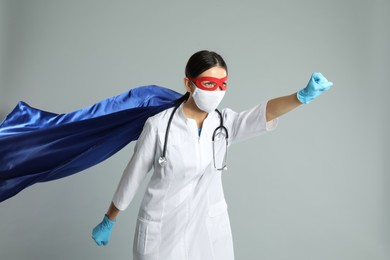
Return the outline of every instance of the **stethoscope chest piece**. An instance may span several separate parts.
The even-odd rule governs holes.
[[[165,167],[167,163],[167,161],[166,157],[162,156],[160,158],[159,156],[158,162],[161,167]]]

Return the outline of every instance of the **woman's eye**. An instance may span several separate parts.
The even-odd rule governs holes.
[[[204,82],[203,85],[207,87],[213,87],[217,84],[214,82]]]

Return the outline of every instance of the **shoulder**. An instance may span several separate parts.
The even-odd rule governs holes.
[[[259,110],[266,105],[267,102],[262,102],[264,103],[257,104],[253,106],[248,109],[241,111],[237,112],[229,108],[226,108],[222,109],[222,114],[225,116],[237,115],[239,114],[250,113],[254,111],[258,111]]]
[[[252,116],[257,117],[261,117],[264,112],[266,103],[267,102],[263,103],[257,104],[248,109],[241,111],[235,111],[229,108],[224,108],[221,113],[222,113],[223,117],[226,122],[240,120],[243,118],[251,117]]]
[[[166,124],[166,122],[168,122],[170,116],[174,108],[175,107],[173,107],[162,111],[148,118],[145,123],[145,127],[147,126],[151,128],[152,129],[158,129],[160,128],[162,124]]]
[[[235,116],[239,113],[235,111],[230,108],[225,108],[221,110],[222,118],[223,116],[224,120],[228,120],[230,118],[236,117]]]
[[[233,110],[229,108],[223,108],[221,111],[222,115],[226,115],[225,114],[227,115],[236,113],[238,113]]]

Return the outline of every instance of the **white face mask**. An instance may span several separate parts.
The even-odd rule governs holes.
[[[226,91],[209,91],[200,89],[196,87],[194,91],[192,96],[195,102],[199,109],[205,112],[209,113],[215,110],[218,106],[222,100],[224,96]]]

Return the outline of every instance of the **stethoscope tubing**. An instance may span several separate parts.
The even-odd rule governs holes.
[[[165,159],[166,157],[167,142],[168,143],[169,132],[172,120],[175,113],[179,106],[176,106],[172,112],[168,121],[167,128],[165,134],[164,143],[163,152],[161,157]]]
[[[168,121],[164,139],[164,142],[162,154],[159,159],[159,163],[161,166],[165,166],[167,161],[166,156],[167,145],[168,141],[171,123],[174,115],[181,104],[183,102],[188,99],[189,95],[188,91],[185,95],[176,101],[178,104],[174,109],[171,114]],[[220,120],[220,124],[214,131],[212,137],[212,141],[214,144],[216,134],[218,130],[222,129],[226,134],[225,139],[227,143],[228,141],[228,132],[227,128],[223,125],[223,117],[221,113],[218,109],[214,110],[218,113]]]

